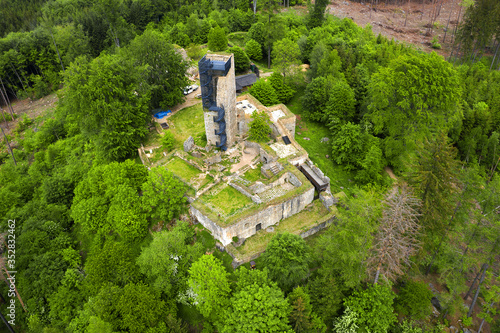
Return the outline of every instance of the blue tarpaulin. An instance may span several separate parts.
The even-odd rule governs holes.
[[[170,110],[166,110],[168,111],[163,111],[155,113],[154,116],[155,118],[159,119],[164,117],[173,112]]]

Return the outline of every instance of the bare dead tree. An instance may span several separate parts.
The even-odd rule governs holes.
[[[394,188],[387,196],[384,203],[385,207],[376,239],[375,245],[371,250],[372,254],[367,264],[375,271],[374,284],[377,284],[381,273],[386,279],[393,280],[404,273],[403,269],[404,265],[411,265],[410,258],[420,246],[419,242],[417,239],[419,227],[418,218],[419,214],[416,209],[420,206],[420,200],[414,197],[410,189],[406,185]]]
[[[17,162],[14,155],[11,147],[7,137],[2,127],[0,126],[1,131],[5,140],[8,150],[10,153],[13,159],[15,165],[17,166]]]
[[[445,30],[445,34],[444,35],[442,43],[443,42],[444,43],[445,42],[448,29],[451,18],[451,17],[453,10],[453,9],[455,5],[455,0],[453,0],[450,10],[450,11],[447,23]]]
[[[485,277],[485,274],[489,266],[488,264],[484,264],[483,267],[483,273],[482,273],[480,281],[472,302],[468,312],[467,317],[471,317],[472,313],[480,291],[480,289]]]
[[[7,92],[5,89],[2,78],[0,78],[0,85],[1,83],[0,92],[1,94],[5,104],[9,109],[12,117],[12,120],[14,120],[14,112],[7,94]]]

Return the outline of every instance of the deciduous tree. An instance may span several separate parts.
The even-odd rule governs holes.
[[[193,304],[197,307],[202,315],[209,320],[213,322],[218,320],[222,316],[221,309],[226,308],[229,302],[230,284],[229,286],[228,274],[221,262],[212,255],[202,255],[189,269],[189,274],[188,285],[192,290],[194,294]]]
[[[283,290],[288,291],[290,290],[308,276],[309,270],[308,264],[310,259],[307,246],[305,242],[300,236],[288,233],[283,233],[275,236],[268,245],[265,252],[261,257],[263,264],[269,271],[269,276],[272,280],[277,282],[278,286]]]
[[[163,34],[153,29],[148,29],[141,35],[136,37],[126,48],[125,53],[128,57],[133,59],[136,67],[147,66],[147,72],[145,76],[145,80],[149,86],[150,96],[150,109],[161,107],[168,108],[184,101],[184,96],[182,92],[182,88],[186,87],[189,82],[185,74],[188,65]]]
[[[461,95],[457,73],[453,67],[438,55],[433,53],[429,55],[421,54],[417,55],[401,56],[393,60],[388,67],[381,68],[379,72],[373,75],[368,88],[370,103],[368,107],[369,111],[369,117],[374,123],[375,133],[382,133],[386,134],[385,155],[394,166],[401,167],[408,154],[415,150],[416,143],[428,136],[452,128],[461,117],[460,101]]]
[[[192,262],[196,260],[201,256],[202,252],[201,244],[190,245],[194,235],[193,231],[186,222],[180,221],[176,226],[169,231],[165,230],[154,234],[154,238],[150,245],[142,250],[141,254],[137,259],[140,270],[148,279],[150,284],[157,289],[171,298],[176,296],[179,291],[184,292],[187,288],[187,280],[188,270]]]
[[[264,283],[260,277],[256,279],[249,277],[245,281],[254,280],[255,282],[241,287],[233,296],[230,301],[230,306],[224,313],[221,322],[219,330],[224,333],[239,332],[249,332],[253,333],[262,332],[287,332],[291,330],[288,321],[291,309],[282,292],[275,283]],[[247,271],[241,274],[255,275],[255,273]]]
[[[389,286],[375,284],[362,291],[355,291],[352,296],[346,299],[345,306],[349,308],[358,315],[357,324],[359,327],[359,332],[378,332],[383,333],[387,332],[390,326],[397,321],[397,317],[393,310],[393,300],[395,295],[392,291]]]
[[[286,76],[290,71],[291,66],[298,64],[298,60],[300,56],[300,50],[297,44],[288,38],[284,38],[274,43],[272,53],[273,65],[283,76],[283,83],[285,83]]]
[[[224,29],[218,26],[215,26],[215,27],[211,29],[209,34],[208,37],[208,48],[212,51],[222,51],[226,50],[228,46],[228,42]]]
[[[106,160],[123,160],[137,149],[147,130],[145,125],[149,117],[148,109],[149,95],[142,84],[146,67],[136,66],[132,61],[125,59],[118,55],[103,55],[90,62],[80,58],[67,69],[65,83],[68,88],[66,92],[63,105],[79,126],[81,131],[88,139],[93,141],[99,152]]]
[[[152,218],[169,222],[176,217],[185,209],[186,201],[184,196],[186,189],[185,185],[180,181],[174,177],[172,173],[163,167],[157,167],[150,170],[147,180],[142,186],[142,200],[143,208],[148,212]]]

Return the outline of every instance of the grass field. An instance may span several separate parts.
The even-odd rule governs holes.
[[[203,145],[202,139],[205,135],[205,129],[203,109],[201,103],[200,103],[193,106],[180,110],[169,118],[169,120],[172,125],[169,130],[172,132],[176,141],[176,148],[181,148],[184,142],[189,136],[193,136],[196,144],[203,146],[206,144],[206,139]]]
[[[224,214],[229,215],[235,212],[239,209],[244,207],[252,203],[252,201],[244,195],[239,192],[231,186],[227,186],[216,195],[207,194],[203,196],[205,201],[220,209]]]
[[[190,165],[181,159],[176,157],[173,157],[165,166],[166,168],[182,179],[187,182],[189,182],[192,177],[198,176],[201,172],[201,171]]]
[[[304,94],[304,90],[299,90],[287,106],[293,113],[297,115],[296,133],[295,138],[298,143],[308,152],[310,158],[330,179],[332,191],[333,193],[341,191],[348,193],[354,184],[354,173],[347,171],[341,166],[336,164],[331,158],[332,153],[329,142],[324,143],[320,142],[322,138],[327,137],[331,139],[329,129],[322,123],[311,121],[305,118],[300,101],[300,97]],[[330,158],[326,158],[328,154]],[[308,138],[311,140],[304,140]]]
[[[243,178],[251,182],[254,182],[263,178],[261,172],[261,163],[260,163],[258,164],[257,164],[255,169],[250,169],[244,173]]]

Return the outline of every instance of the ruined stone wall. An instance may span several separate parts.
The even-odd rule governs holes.
[[[230,238],[226,240],[226,234],[225,230],[197,209],[190,204],[190,215],[192,216],[207,229],[210,231],[213,237],[221,242],[224,246],[230,243],[233,240]]]
[[[285,118],[281,118],[277,120],[282,123],[286,129],[290,132],[291,136],[290,139],[294,139],[295,135],[296,119],[294,115],[293,117]]]
[[[282,203],[270,206],[262,210],[251,216],[244,218],[232,225],[224,228],[220,226],[191,205],[190,210],[191,215],[206,228],[211,232],[213,237],[221,242],[225,246],[232,242],[232,237],[236,236],[240,238],[248,238],[256,233],[256,227],[260,222],[262,230],[275,224],[283,219],[290,217],[301,211],[314,200],[314,188],[310,187],[307,191],[288,200]]]
[[[325,221],[310,229],[300,234],[301,237],[304,238],[308,237],[327,227],[336,221],[336,217],[334,216]]]
[[[234,254],[232,244],[226,248],[228,253],[233,259],[232,265],[234,269],[243,264],[256,259],[265,251],[260,251],[251,255],[244,257],[239,257]],[[332,216],[325,221],[317,225],[306,231],[299,234],[302,238],[306,238],[312,235],[336,222],[336,217]]]
[[[314,197],[314,188],[312,187],[301,194],[281,203],[267,207],[254,215],[247,217],[228,227],[226,227],[226,238],[231,241],[232,237],[236,236],[240,238],[248,238],[256,233],[256,225],[261,224],[262,230],[273,225],[282,220],[297,214],[313,201]]]

